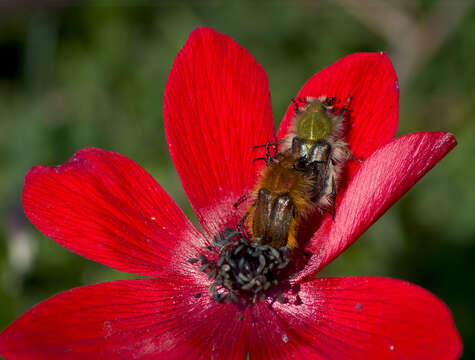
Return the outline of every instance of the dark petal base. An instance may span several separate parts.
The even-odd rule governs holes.
[[[189,262],[194,263],[201,261],[200,271],[206,274],[212,282],[209,288],[210,297],[218,303],[229,302],[251,305],[257,301],[272,296],[278,301],[285,302],[280,292],[275,290],[278,284],[288,277],[285,270],[290,262],[290,249],[286,247],[278,249],[268,245],[261,245],[255,241],[251,241],[242,233],[231,228],[226,228],[214,237],[212,245],[207,247],[206,252],[199,254],[199,259],[195,258],[188,259]]]

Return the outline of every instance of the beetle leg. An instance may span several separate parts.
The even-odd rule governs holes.
[[[341,109],[338,115],[339,118],[342,119],[343,119],[346,113],[350,111],[350,107],[352,99],[352,96],[349,96],[345,104]]]
[[[252,161],[264,160],[266,161],[266,165],[268,166],[272,164],[273,160],[278,154],[279,152],[277,146],[282,143],[285,140],[283,139],[278,141],[272,142],[268,142],[265,144],[260,145],[256,145],[252,147],[253,150],[258,148],[265,147],[266,153],[266,157],[258,158],[257,158]],[[270,149],[272,145],[274,149],[274,154],[272,155],[271,156]]]
[[[238,208],[244,201],[246,201],[249,195],[249,192],[247,192],[240,196],[236,202],[233,205],[234,208]],[[256,158],[255,160],[257,160]]]
[[[241,233],[245,235],[247,235],[247,232],[245,227],[244,224],[249,215],[249,209],[244,215],[237,225],[237,230]]]
[[[361,163],[363,162],[364,161],[354,156],[348,148],[344,146],[337,146],[340,148],[351,158],[360,163]]]
[[[335,212],[336,194],[336,185],[334,176],[333,175],[331,179],[332,185],[331,183],[332,188],[331,192],[332,208],[332,221],[334,221],[335,217]]]

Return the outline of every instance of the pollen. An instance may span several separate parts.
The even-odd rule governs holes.
[[[244,303],[251,305],[257,301],[273,296],[277,301],[285,302],[285,298],[275,288],[283,277],[285,270],[290,261],[289,255],[290,249],[285,246],[277,249],[269,245],[262,245],[256,241],[252,241],[243,233],[227,227],[213,238],[213,244],[207,247],[204,252],[199,254],[199,260],[195,258],[187,259],[192,264],[201,261],[200,271],[206,274],[211,282],[209,289],[210,298],[219,303],[225,302]]]

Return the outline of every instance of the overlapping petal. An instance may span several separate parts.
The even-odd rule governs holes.
[[[311,277],[335,258],[349,246],[372,224],[381,216],[456,145],[456,141],[452,134],[439,132],[414,133],[398,138],[377,150],[363,163],[349,184],[337,209],[334,222],[329,216],[325,219],[308,244],[307,248],[312,254],[308,266],[299,274],[298,278]]]
[[[23,194],[23,204],[27,217],[41,232],[72,251],[85,257],[126,272],[151,276],[159,274],[163,271],[177,270],[182,271],[183,258],[194,256],[197,249],[205,244],[203,237],[189,221],[169,196],[146,171],[133,161],[119,154],[92,148],[80,150],[65,164],[54,167],[36,166],[26,176]]]
[[[275,303],[274,308],[277,315],[273,332],[276,336],[273,342],[266,342],[266,346],[260,348],[256,345],[257,359],[348,359],[363,360],[396,359],[417,360],[422,359],[445,360],[456,359],[461,353],[462,346],[460,338],[456,330],[449,310],[440,300],[425,290],[407,282],[385,278],[365,277],[349,277],[345,278],[319,278],[302,284],[296,302],[291,301],[287,304]]]
[[[352,153],[359,159],[365,159],[375,150],[392,139],[396,132],[398,124],[399,100],[399,90],[395,71],[388,57],[383,53],[357,53],[345,57],[315,74],[307,82],[298,93],[297,98],[328,96],[337,98],[340,102],[336,108],[341,108],[351,95],[350,113],[346,125],[345,138]],[[287,135],[295,112],[295,105],[290,105],[279,128],[278,135],[279,139]],[[350,178],[358,166],[356,162],[350,161],[348,165]]]
[[[243,319],[239,319],[240,312],[234,305],[216,304],[207,297],[196,298],[192,295],[204,291],[202,286],[181,277],[171,284],[164,279],[125,280],[82,287],[61,293],[38,305],[10,325],[0,336],[0,354],[7,358],[23,359],[100,359],[104,358],[123,359],[153,359],[157,358],[178,359],[243,359],[248,351],[251,358],[264,359],[382,359],[418,359],[422,358],[441,359],[454,359],[461,353],[461,343],[448,310],[442,302],[426,291],[409,283],[385,278],[362,277],[319,279],[301,284],[300,291],[287,303],[270,305],[262,302],[242,309]]]
[[[218,305],[207,296],[196,299],[195,295],[207,290],[182,276],[171,283],[168,279],[145,279],[116,281],[77,288],[59,294],[39,304],[14,322],[0,336],[0,352],[4,357],[21,360],[32,359],[134,359],[168,359],[172,360],[193,359],[245,359],[247,335],[245,328],[249,325],[246,321],[240,321],[238,312],[234,304]]]
[[[260,152],[253,151],[252,146],[263,144],[273,139],[274,129],[267,77],[264,70],[247,51],[227,36],[206,28],[199,28],[192,32],[187,42],[176,58],[168,79],[164,101],[165,128],[170,152],[189,200],[205,233],[212,236],[225,225],[235,225],[239,220],[242,212],[232,212],[233,204],[254,185],[258,168],[253,162]]]

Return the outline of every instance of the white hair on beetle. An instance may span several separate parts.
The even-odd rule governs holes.
[[[353,154],[347,149],[347,144],[344,139],[345,133],[345,115],[351,97],[349,97],[346,103],[337,115],[334,110],[334,98],[324,95],[319,97],[313,97],[309,96],[305,97],[303,105],[296,105],[296,113],[292,121],[288,135],[284,139],[282,143],[282,152],[291,151],[293,139],[298,136],[297,131],[298,125],[301,120],[309,111],[313,103],[318,101],[322,106],[328,118],[331,122],[331,131],[329,135],[322,139],[318,139],[324,141],[329,145],[331,149],[329,157],[327,180],[321,192],[323,194],[317,201],[315,205],[322,210],[326,210],[333,205],[331,197],[333,190],[336,192],[341,182],[341,175],[348,158]]]

